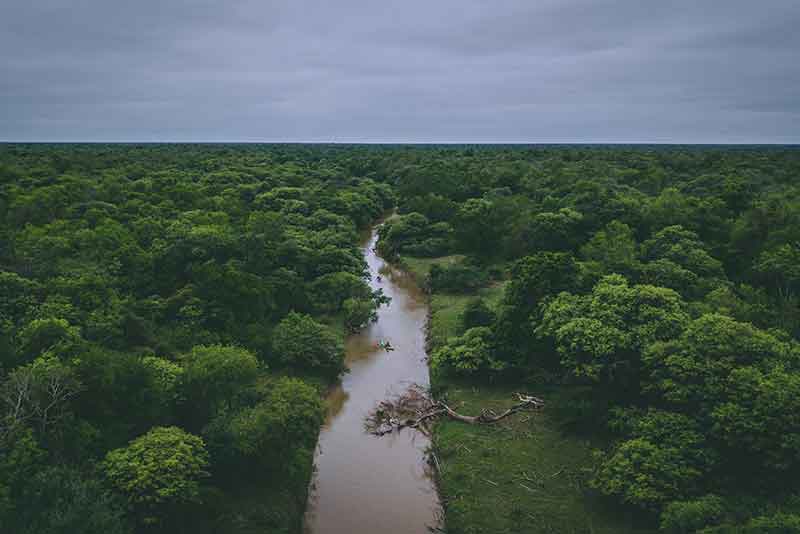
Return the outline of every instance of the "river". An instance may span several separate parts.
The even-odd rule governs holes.
[[[369,269],[373,289],[381,288],[392,300],[390,305],[381,307],[378,321],[346,341],[346,360],[349,371],[329,396],[329,413],[321,432],[315,458],[316,471],[312,483],[305,520],[306,532],[310,534],[425,534],[429,526],[436,525],[439,511],[438,499],[425,457],[428,439],[418,432],[408,429],[378,438],[364,431],[364,417],[381,400],[392,394],[401,392],[411,383],[428,385],[429,379],[425,348],[425,328],[427,317],[427,299],[409,275],[389,265],[373,252],[378,232],[374,230],[362,247]],[[388,352],[375,347],[380,339],[389,340],[396,350]]]

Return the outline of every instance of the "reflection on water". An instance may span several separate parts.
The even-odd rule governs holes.
[[[425,534],[428,526],[436,524],[439,509],[438,500],[425,458],[425,450],[430,443],[424,435],[408,430],[379,438],[365,433],[363,426],[364,417],[379,401],[394,393],[402,392],[410,383],[428,384],[428,371],[425,359],[424,329],[427,311],[425,297],[408,274],[389,266],[372,252],[378,234],[373,233],[363,248],[372,278],[371,287],[382,289],[392,300],[390,306],[379,309],[379,320],[361,333],[351,336],[346,342],[348,373],[343,377],[341,385],[330,392],[328,418],[321,432],[315,460],[316,469],[306,516],[306,531],[311,534],[352,534],[369,533],[392,534]],[[377,342],[382,339],[389,340],[396,350],[387,353],[377,348]]]
[[[326,404],[327,408],[325,426],[330,426],[331,423],[340,412],[347,401],[349,397],[348,393],[342,388],[341,384],[338,384],[329,390],[326,400]]]

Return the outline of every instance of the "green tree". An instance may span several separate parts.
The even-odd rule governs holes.
[[[634,422],[632,436],[618,445],[610,455],[604,459],[593,481],[593,486],[605,494],[617,497],[623,502],[647,509],[657,510],[670,501],[689,497],[700,488],[705,476],[716,460],[715,454],[707,449],[705,438],[694,420],[681,414],[656,410],[650,410]]]
[[[580,287],[580,276],[579,267],[573,255],[568,253],[540,252],[534,255],[523,258],[513,264],[511,270],[511,279],[505,289],[502,303],[493,330],[498,357],[507,362],[523,366],[535,363],[542,365],[550,364],[543,358],[551,352],[547,347],[538,346],[530,322],[539,323],[541,306],[548,300],[563,291],[574,291]]]
[[[590,263],[592,270],[601,274],[619,273],[628,276],[635,274],[638,270],[638,248],[633,231],[629,226],[615,219],[599,231],[581,248],[581,256]]]
[[[25,360],[29,361],[41,354],[51,349],[66,350],[80,342],[80,327],[72,326],[65,319],[50,318],[44,319],[34,319],[20,330],[18,337],[19,353]]]
[[[690,534],[719,523],[723,519],[725,510],[723,499],[716,495],[710,494],[696,499],[670,502],[665,508],[661,515],[661,520],[660,524],[661,530],[673,534]]]
[[[133,532],[127,516],[125,504],[121,498],[110,493],[99,480],[87,476],[72,467],[47,467],[28,480],[22,500],[24,507],[16,510],[14,532],[21,534],[68,534],[80,532],[82,534],[127,534]]]
[[[244,388],[252,384],[258,374],[259,363],[253,353],[241,347],[220,345],[196,346],[182,358],[184,370],[183,378],[187,399],[194,410],[211,414],[218,409],[230,407],[236,395]]]
[[[765,366],[769,368],[780,362],[788,361],[790,355],[789,346],[768,333],[760,330],[747,323],[742,323],[723,315],[707,314],[689,323],[683,332],[672,339],[664,338],[649,346],[643,356],[649,377],[644,385],[646,391],[656,393],[668,402],[685,409],[710,413],[714,406],[726,397],[730,375],[735,369],[747,366]]]
[[[646,285],[630,285],[622,275],[610,275],[603,278],[594,288],[591,294],[583,296],[562,293],[545,306],[541,321],[536,328],[537,336],[553,338],[562,364],[572,375],[605,385],[626,386],[638,393],[642,353],[652,342],[669,340],[679,335],[689,320],[685,303],[674,290]]]
[[[726,279],[721,262],[712,257],[696,233],[685,229],[680,225],[663,228],[642,245],[644,259],[648,261],[643,268],[644,279],[649,283],[674,289],[688,298],[700,298],[716,287],[720,286]]]
[[[264,401],[251,408],[247,408],[236,414],[229,423],[234,439],[235,448],[245,457],[268,464],[274,469],[284,467],[277,458],[285,458],[296,448],[313,449],[316,443],[319,426],[323,421],[324,413],[322,402],[318,393],[313,387],[298,379],[290,378],[281,378],[271,385],[270,391]]]
[[[344,348],[339,338],[328,328],[307,315],[291,312],[276,327],[273,332],[273,350],[278,360],[285,365],[295,369],[321,373],[330,376],[337,376],[344,368]]]
[[[496,319],[494,311],[490,309],[484,300],[480,298],[474,298],[469,301],[465,307],[460,319],[461,326],[461,330],[465,331],[475,327],[490,327]]]
[[[471,376],[476,377],[480,376],[484,377],[505,369],[507,364],[494,357],[491,342],[492,333],[490,329],[485,327],[476,327],[468,330],[461,336],[452,340],[445,345],[435,350],[431,356],[430,361],[431,372],[433,376],[452,375]]]
[[[372,322],[377,321],[377,312],[375,302],[371,300],[355,299],[351,298],[344,301],[343,308],[345,327],[350,332],[357,332]]]
[[[494,245],[499,242],[504,226],[495,203],[485,198],[471,198],[461,205],[455,219],[456,240],[467,250],[479,256],[495,256],[499,248]]]
[[[103,471],[109,483],[124,496],[145,524],[159,523],[178,505],[199,501],[201,480],[208,475],[208,455],[203,440],[176,427],[155,427],[146,434],[134,440],[126,447],[109,451],[103,462]]]
[[[581,224],[584,217],[579,212],[569,208],[562,208],[555,212],[541,212],[529,217],[522,218],[516,225],[513,231],[512,242],[512,248],[517,255],[524,255],[532,251],[569,251],[574,249],[582,238]]]

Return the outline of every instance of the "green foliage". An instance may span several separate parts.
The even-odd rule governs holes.
[[[765,372],[753,367],[735,368],[728,377],[728,384],[721,403],[715,406],[711,414],[713,424],[712,433],[720,439],[732,450],[745,454],[751,454],[756,458],[755,462],[779,471],[790,471],[800,466],[800,373],[789,371],[780,365]]]
[[[435,350],[430,357],[430,367],[432,375],[445,374],[468,376],[474,376],[485,375],[500,371],[506,368],[506,364],[494,358],[491,343],[491,329],[484,327],[475,327],[468,330],[461,336],[452,340],[446,345]]]
[[[83,388],[73,369],[59,360],[51,354],[46,353],[27,365],[21,366],[10,372],[0,386],[0,400],[2,400],[2,420],[0,420],[0,439],[5,435],[12,435],[21,428],[28,425],[38,432],[41,437],[59,433],[69,415],[73,399]]]
[[[536,332],[540,337],[552,336],[565,368],[575,376],[606,384],[637,386],[642,351],[655,341],[671,339],[680,334],[689,319],[683,300],[673,290],[646,285],[630,285],[621,275],[611,275],[602,279],[588,296],[579,296],[563,293],[546,305]]]
[[[79,532],[83,534],[127,534],[133,532],[126,515],[127,511],[124,502],[117,496],[110,493],[98,479],[88,477],[75,469],[67,467],[49,467],[36,474],[26,485],[23,501],[26,509],[16,511],[12,531],[21,534],[69,534]]]
[[[586,380],[580,413],[593,415],[586,434],[604,422],[606,406],[634,406],[684,414],[695,422],[706,440],[697,447],[720,458],[699,485],[684,467],[702,470],[682,448],[632,433],[609,445],[611,450],[641,451],[642,457],[618,455],[620,470],[642,469],[642,481],[624,480],[616,497],[673,495],[684,504],[705,493],[758,495],[765,505],[738,511],[715,529],[791,532],[794,509],[776,510],[777,494],[797,492],[797,338],[800,332],[797,244],[800,240],[800,157],[792,147],[736,147],[434,147],[258,145],[5,145],[0,146],[0,374],[4,394],[37,384],[18,421],[3,401],[2,423],[24,448],[33,443],[43,455],[17,475],[0,474],[0,509],[8,513],[38,498],[10,480],[34,479],[57,463],[79,471],[74,488],[53,472],[54,486],[41,485],[43,502],[60,486],[74,519],[97,493],[84,466],[156,426],[179,424],[194,431],[218,425],[225,437],[238,413],[242,423],[265,420],[269,376],[248,357],[243,375],[223,364],[185,363],[179,357],[198,346],[241,347],[276,367],[334,377],[342,369],[339,333],[319,334],[317,326],[283,330],[308,332],[309,348],[285,339],[285,359],[277,324],[291,313],[326,315],[355,329],[369,321],[381,299],[368,289],[357,233],[397,203],[400,211],[381,228],[380,253],[421,269],[455,260],[433,257],[460,251],[457,262],[490,274],[510,273],[503,305],[489,313],[476,305],[461,316],[473,293],[493,298],[503,291],[467,269],[444,269],[462,295],[432,292],[431,344],[463,351],[464,362],[482,362],[483,370],[468,373],[479,382],[493,375],[491,359],[514,369],[502,378],[522,382],[513,389],[538,392],[541,381]],[[498,439],[483,448],[461,434],[457,440],[490,459],[478,466],[473,458],[453,472],[470,491],[448,500],[453,529],[519,532],[529,529],[619,532],[601,520],[591,521],[579,493],[558,485],[580,479],[556,477],[552,501],[506,480],[517,489],[510,499],[498,472],[486,471]],[[163,529],[188,516],[217,530],[234,531],[215,522],[220,516],[243,518],[250,509],[266,510],[258,529],[284,530],[301,515],[312,454],[298,433],[291,475],[259,480],[269,496],[257,501],[231,499],[237,476],[223,477],[226,463],[215,448],[213,472],[222,497],[202,515],[173,512]],[[505,473],[547,456],[527,437],[503,453]],[[61,385],[68,394],[42,417],[44,383]],[[604,274],[624,273],[630,282],[597,289]],[[462,346],[456,336],[476,326],[490,329]],[[704,515],[687,504],[680,521]],[[476,494],[489,491],[493,497],[479,503]],[[0,450],[0,465],[13,453]],[[564,502],[569,513],[554,512]]]
[[[24,492],[29,480],[35,476],[47,459],[47,453],[40,446],[30,428],[19,425],[12,428],[5,427],[0,434],[0,527],[11,532],[12,527],[18,524],[18,519],[27,505],[23,501]]]
[[[316,443],[319,425],[323,422],[324,414],[322,403],[318,393],[314,388],[298,379],[282,378],[272,385],[269,393],[265,399],[254,407],[245,409],[235,415],[230,422],[230,430],[236,450],[251,461],[259,461],[279,470],[285,467],[282,463],[297,447],[312,451]]]
[[[372,300],[355,299],[351,298],[344,301],[343,310],[345,326],[349,332],[356,332],[362,329],[370,323],[377,321],[376,303]]]
[[[481,298],[474,298],[469,301],[463,311],[460,318],[462,331],[465,331],[475,327],[489,327],[494,323],[496,316],[493,310],[487,305],[485,300]]]
[[[485,198],[471,198],[461,205],[454,219],[454,230],[457,241],[467,250],[479,256],[492,256],[497,254],[497,247],[493,245],[499,242],[501,235],[503,213],[499,208],[499,202]]]
[[[769,516],[763,516],[755,518],[749,521],[737,531],[743,534],[788,534],[800,531],[800,514],[779,513]]]
[[[273,350],[279,362],[292,368],[332,376],[338,375],[344,369],[344,349],[339,337],[322,324],[307,315],[291,312],[277,325],[273,332]]]
[[[521,259],[512,266],[511,273],[511,280],[506,289],[504,300],[504,304],[517,308],[518,313],[525,315],[524,319],[538,307],[546,297],[553,296],[561,292],[575,290],[579,285],[579,275],[578,266],[572,254],[562,253],[540,252]]]
[[[581,248],[582,257],[592,264],[592,270],[604,274],[617,273],[629,276],[637,272],[638,268],[638,248],[633,231],[629,226],[615,219],[599,231]]]
[[[698,489],[715,458],[705,447],[705,438],[700,432],[699,425],[689,417],[675,413],[650,410],[632,425],[633,429],[630,439],[621,442],[609,456],[602,461],[592,485],[604,494],[616,496],[623,502],[644,508],[657,509],[669,501],[692,493]]]
[[[19,352],[22,357],[29,361],[44,352],[53,349],[65,349],[80,341],[79,328],[72,326],[64,319],[49,318],[45,319],[35,319],[21,329],[18,336]]]
[[[389,219],[378,229],[380,238],[378,248],[382,255],[389,258],[405,255],[425,257],[439,256],[447,254],[453,249],[453,231],[451,225],[445,222],[431,222],[428,218],[420,213],[414,212]]]
[[[371,292],[362,277],[346,272],[339,272],[323,275],[312,283],[310,291],[313,305],[319,312],[337,312],[341,310],[344,303],[349,298],[355,298],[366,300],[371,299]]]
[[[171,506],[198,501],[200,493],[200,481],[207,475],[208,455],[203,440],[176,427],[155,427],[146,434],[134,440],[126,447],[110,451],[103,462],[103,471],[109,483],[126,498],[129,503],[137,510],[144,524],[157,523]]]
[[[153,356],[144,356],[141,363],[147,371],[148,377],[148,385],[147,390],[151,394],[160,410],[170,412],[179,403],[183,400],[183,382],[184,368],[177,364],[166,359]]]
[[[659,393],[666,401],[692,409],[702,409],[707,413],[715,403],[724,398],[730,374],[736,367],[782,361],[787,358],[789,347],[771,335],[745,323],[741,323],[725,316],[712,314],[703,316],[691,322],[677,339],[652,344],[643,357],[652,378],[646,389]]]
[[[239,391],[255,381],[259,368],[259,363],[254,354],[244,348],[233,346],[212,345],[195,347],[181,359],[184,368],[183,379],[188,404],[193,411],[198,411],[203,414],[212,414],[217,410],[230,407]]]
[[[513,231],[513,247],[515,252],[520,255],[524,255],[532,251],[569,251],[575,248],[583,236],[580,228],[583,218],[581,213],[569,207],[564,207],[555,212],[543,212],[537,213],[532,217],[520,219]]]
[[[428,275],[427,285],[430,290],[438,292],[465,293],[474,291],[485,285],[488,279],[486,274],[477,266],[462,262],[447,266],[432,265]]]
[[[661,515],[661,530],[669,533],[680,534],[690,534],[716,524],[722,520],[725,511],[723,499],[715,495],[710,494],[693,500],[672,502],[667,505]]]
[[[719,287],[726,278],[720,261],[710,255],[696,233],[686,230],[682,226],[674,225],[663,229],[643,243],[643,256],[650,261],[643,266],[643,278],[649,283],[674,289],[687,298],[700,298],[714,288]]]

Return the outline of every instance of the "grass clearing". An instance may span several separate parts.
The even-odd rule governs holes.
[[[451,534],[539,534],[650,534],[654,529],[636,526],[636,519],[590,494],[586,489],[593,465],[592,450],[602,445],[563,430],[556,409],[518,414],[495,425],[471,425],[449,420],[438,421],[433,430],[433,444],[440,464],[439,489],[444,503],[447,532]],[[460,334],[460,316],[470,299],[480,295],[494,309],[500,304],[506,282],[499,282],[470,295],[431,294],[430,344],[433,348]],[[446,393],[449,403],[464,414],[476,414],[484,407],[500,412],[514,402],[514,394],[521,386],[490,385],[441,380],[435,386]],[[555,406],[570,394],[564,386],[526,391],[546,399],[549,405]],[[406,265],[413,265],[415,274],[427,271],[438,259],[412,260],[406,258]]]
[[[433,347],[437,347],[445,343],[450,338],[461,334],[460,327],[460,319],[468,302],[477,296],[484,299],[490,307],[497,307],[500,303],[506,282],[498,282],[480,290],[475,294],[467,295],[433,294],[430,299],[431,313],[433,318],[429,326],[430,330],[430,340]]]
[[[439,489],[445,504],[447,532],[451,534],[504,533],[614,534],[646,534],[654,531],[633,526],[636,521],[605,502],[589,496],[586,491],[593,464],[591,451],[596,445],[584,438],[563,432],[556,416],[546,409],[539,412],[521,413],[493,425],[467,425],[456,421],[442,420],[434,427],[434,445],[440,465]],[[444,385],[449,403],[464,414],[475,414],[487,407],[499,412],[514,402],[514,393],[520,387],[477,385],[451,382]],[[552,388],[529,392],[544,397],[550,405],[555,405],[566,392]]]
[[[433,258],[403,257],[401,263],[404,270],[413,274],[420,283],[423,283],[433,265],[450,266],[461,262],[465,257],[464,255],[457,254]]]
[[[490,308],[498,306],[502,297],[506,281],[499,281],[486,287],[473,294],[452,294],[438,293],[430,296],[431,314],[437,318],[430,325],[430,333],[432,346],[436,347],[444,343],[450,338],[460,334],[460,319],[465,307],[470,300],[478,296],[485,299]],[[425,286],[424,282],[433,265],[447,266],[462,262],[465,256],[458,254],[432,258],[403,257],[401,264],[403,269],[413,274],[421,286]]]

